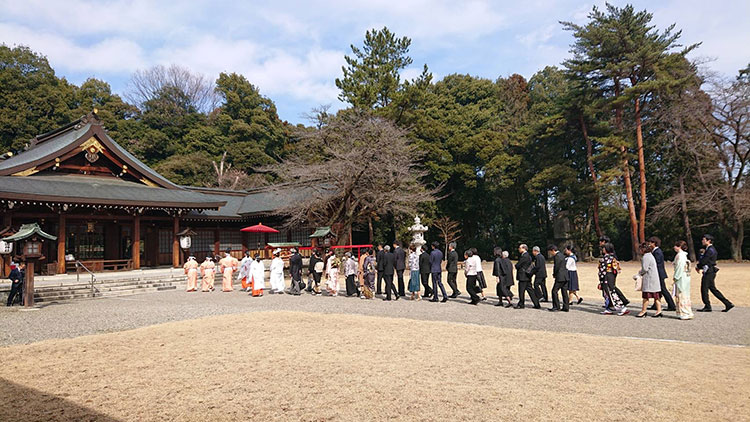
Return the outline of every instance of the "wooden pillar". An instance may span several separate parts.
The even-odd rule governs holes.
[[[133,269],[140,269],[141,264],[140,259],[140,247],[141,215],[135,215],[133,221],[132,245],[131,250],[132,259],[133,265]]]
[[[35,258],[31,259],[27,259],[26,262],[25,276],[24,291],[24,306],[29,308],[34,306],[34,278],[35,264],[39,261]]]
[[[218,227],[214,229],[214,255],[217,256],[220,254],[220,234],[219,229]]]
[[[8,277],[10,273],[10,266],[11,258],[13,254],[9,254],[0,256],[2,263],[0,263],[0,276],[4,277]],[[8,227],[12,225],[12,213],[9,209],[3,212],[3,219],[2,228]],[[16,247],[14,246],[14,252]]]
[[[66,274],[66,263],[65,259],[66,245],[66,216],[61,211],[59,218],[58,228],[57,249],[57,274]]]
[[[172,266],[175,268],[180,267],[180,248],[179,241],[177,233],[179,233],[179,218],[177,215],[173,220],[173,234],[172,257]]]

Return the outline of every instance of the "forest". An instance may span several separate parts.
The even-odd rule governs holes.
[[[568,58],[562,64],[546,66],[527,79],[517,73],[492,79],[454,73],[435,81],[426,63],[419,77],[407,81],[400,74],[413,64],[409,37],[384,28],[370,30],[352,46],[336,85],[345,108],[333,113],[327,104],[310,111],[307,126],[280,121],[275,104],[242,74],[226,72],[214,80],[177,64],[139,70],[132,75],[127,91],[118,96],[106,81],[90,78],[78,86],[59,76],[43,54],[22,46],[0,45],[0,151],[12,154],[23,150],[33,136],[54,129],[96,109],[112,137],[146,163],[177,184],[242,189],[287,182],[326,186],[327,195],[316,195],[301,207],[283,211],[295,218],[322,224],[343,219],[357,230],[367,232],[375,243],[409,238],[407,230],[417,212],[430,227],[429,240],[458,239],[459,248],[476,247],[486,255],[496,245],[513,251],[519,243],[542,246],[562,242],[573,242],[582,257],[598,256],[598,237],[610,236],[621,259],[637,259],[636,245],[654,234],[667,243],[687,239],[694,257],[703,233],[713,233],[721,259],[741,260],[748,252],[744,225],[750,217],[750,192],[746,183],[750,168],[750,64],[735,75],[721,75],[711,71],[709,62],[698,62],[687,57],[701,45],[681,45],[678,25],[656,28],[648,11],[609,5],[592,9],[584,23],[560,22],[573,37]]]

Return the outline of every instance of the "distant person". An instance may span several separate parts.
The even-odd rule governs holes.
[[[661,301],[661,287],[659,281],[659,276],[655,258],[652,253],[652,246],[648,243],[642,243],[640,246],[640,253],[642,254],[641,269],[638,274],[642,277],[642,311],[636,316],[641,318],[646,316],[649,300],[653,298],[657,312],[651,316],[657,318],[662,316]]]
[[[457,285],[458,261],[459,259],[458,254],[455,249],[456,249],[456,242],[451,242],[448,247],[448,253],[446,259],[447,282],[453,293],[448,297],[453,298],[458,297],[461,293]],[[429,296],[426,290],[425,295]]]
[[[401,241],[393,241],[393,250],[395,261],[395,267],[396,273],[398,280],[398,288],[399,296],[405,296],[405,291],[404,272],[406,268],[406,254],[404,250],[401,245]]]
[[[363,299],[373,299],[375,292],[375,283],[377,263],[374,250],[369,249],[363,263],[363,280],[364,284],[361,297]]]
[[[387,244],[384,248],[384,273],[386,296],[387,297],[382,300],[387,301],[391,301],[392,299],[391,293],[393,293],[395,297],[395,301],[399,299],[398,291],[394,285],[394,277],[396,261],[395,260],[395,254],[391,252],[390,248]]]
[[[223,274],[222,285],[222,292],[229,292],[233,291],[233,287],[232,283],[233,279],[233,273],[238,269],[239,263],[237,259],[231,256],[231,250],[227,249],[225,252],[225,256],[219,262],[219,271]]]
[[[355,295],[359,297],[359,291],[358,286],[356,280],[358,268],[358,264],[356,260],[353,256],[351,252],[346,252],[344,260],[344,267],[346,290],[346,295],[347,297]]]
[[[512,262],[509,257],[509,251],[503,249],[502,254],[502,260],[501,264],[502,273],[501,277],[503,277],[505,281],[504,284],[511,299],[515,296],[514,295],[511,289],[515,283],[515,279],[513,273],[514,266]]]
[[[326,287],[329,295],[336,297],[340,289],[339,282],[339,273],[341,265],[341,261],[340,260],[333,251],[329,251],[326,265],[327,277]]]
[[[693,319],[694,315],[691,307],[690,290],[691,286],[690,263],[687,252],[688,246],[685,241],[680,240],[675,243],[674,248],[676,255],[673,263],[674,269],[673,277],[676,294],[675,297],[676,313],[681,320],[688,320]]]
[[[569,312],[569,301],[568,288],[570,280],[570,273],[568,270],[565,255],[554,245],[549,245],[547,249],[548,255],[553,261],[553,274],[554,284],[551,292],[552,298],[552,307],[548,310],[555,312],[560,311]],[[560,302],[558,292],[562,293],[561,294],[562,305]]]
[[[205,260],[200,266],[200,273],[202,277],[202,291],[205,292],[214,291],[215,275],[215,264],[211,256],[206,256]]]
[[[420,269],[420,251],[422,250],[413,244],[409,246],[410,252],[408,260],[410,274],[408,288],[411,300],[421,300],[420,295],[421,290]]]
[[[504,268],[503,252],[500,247],[495,247],[493,251],[495,258],[493,264],[493,276],[497,277],[496,293],[498,297],[498,303],[494,306],[503,306],[503,299],[507,300],[506,308],[512,307],[512,298],[508,287],[513,284],[512,275],[512,266],[508,268]],[[505,271],[511,271],[509,273]],[[508,279],[510,282],[508,285]]]
[[[421,283],[424,287],[425,291],[424,293],[424,297],[429,299],[432,295],[433,291],[430,285],[431,268],[430,259],[430,252],[428,252],[427,247],[423,246],[420,250],[421,252],[419,256],[419,268]]]
[[[385,262],[385,253],[382,244],[377,244],[376,263],[377,275],[376,294],[382,294],[382,284],[384,276]]]
[[[533,264],[532,274],[534,278],[533,286],[536,294],[540,302],[548,302],[548,294],[546,284],[547,271],[546,270],[546,262],[539,246],[535,246],[532,248]]]
[[[477,273],[476,262],[473,258],[473,253],[471,249],[464,252],[464,270],[466,281],[466,289],[471,299],[469,303],[472,305],[477,305],[481,300],[476,291],[477,289]]]
[[[296,248],[292,248],[290,251],[292,254],[289,259],[289,268],[291,281],[289,290],[291,295],[300,295],[301,293],[302,274],[303,260],[301,255]]]
[[[486,295],[484,291],[487,287],[486,280],[484,276],[481,257],[479,256],[477,248],[471,248],[473,255],[471,258],[475,260],[477,271],[477,284],[478,286],[476,291],[479,295],[481,300],[483,301],[487,300]]]
[[[652,254],[656,261],[659,277],[661,289],[661,295],[667,303],[667,311],[675,311],[675,303],[666,285],[666,280],[668,277],[665,267],[665,259],[664,254],[660,247],[661,241],[658,237],[652,236],[647,241],[650,245],[652,249]],[[650,309],[654,310],[657,308],[653,305]]]
[[[6,306],[12,306],[15,298],[18,297],[18,302],[21,307],[24,303],[23,293],[25,278],[25,262],[20,262],[10,271],[9,278],[11,282],[11,287]]]
[[[282,250],[277,248],[273,252],[273,258],[270,267],[270,278],[271,292],[278,294],[283,294],[285,289],[284,272],[284,262],[280,255]]]
[[[613,288],[617,277],[621,270],[619,262],[614,254],[615,249],[613,243],[606,243],[602,248],[602,256],[599,261],[598,271],[599,287],[605,300],[605,310],[601,313],[607,315],[612,314],[609,308],[612,307],[617,311],[620,316],[625,315],[629,313],[617,290]]]
[[[697,272],[702,273],[701,286],[701,296],[704,307],[698,310],[700,312],[712,312],[709,295],[709,290],[719,300],[724,304],[725,308],[722,312],[728,312],[735,306],[715,287],[715,280],[718,270],[716,263],[718,254],[716,249],[713,244],[714,240],[713,236],[709,234],[705,234],[702,238],[702,244],[705,250],[696,268]]]
[[[439,247],[439,243],[434,241],[431,245],[430,260],[431,269],[433,285],[433,299],[430,301],[437,302],[438,300],[438,288],[442,294],[443,298],[441,302],[447,302],[448,298],[441,278],[442,274],[442,268],[443,254]]]
[[[520,256],[518,261],[515,266],[516,270],[516,278],[518,282],[518,289],[519,297],[516,309],[525,309],[525,295],[527,292],[532,301],[535,309],[541,308],[535,293],[531,285],[531,281],[530,277],[532,264],[532,260],[530,255],[528,252],[528,246],[525,244],[521,244],[518,249]]]
[[[566,267],[569,273],[569,282],[568,286],[569,296],[569,304],[579,304],[584,300],[577,294],[580,289],[577,269],[577,263],[578,259],[573,250],[572,245],[567,245],[564,252],[566,259]],[[572,300],[575,296],[576,301]]]
[[[197,291],[198,277],[198,271],[199,265],[193,256],[189,256],[183,267],[184,272],[187,276],[187,281],[186,292],[193,292]]]
[[[261,259],[259,254],[256,254],[254,258],[251,262],[248,274],[249,282],[251,290],[251,295],[254,297],[261,297],[265,288],[265,267]]]
[[[250,266],[253,261],[251,254],[249,250],[246,250],[242,258],[239,263],[239,268],[237,272],[237,281],[240,282],[243,291],[250,291],[251,287],[249,281],[249,270]]]

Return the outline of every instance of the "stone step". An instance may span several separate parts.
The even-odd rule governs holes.
[[[101,293],[123,291],[138,290],[147,289],[153,287],[160,287],[184,285],[182,282],[169,282],[164,281],[160,282],[148,282],[111,286],[107,285],[103,286],[96,286],[97,297]],[[47,290],[45,291],[35,291],[35,298],[50,298],[60,296],[87,294],[91,294],[91,289],[89,285],[83,288],[73,289]]]
[[[127,279],[105,280],[99,280],[95,281],[94,286],[98,288],[101,286],[131,285],[135,283],[150,282],[186,282],[186,276],[182,276],[180,277],[146,277]],[[91,282],[82,282],[80,283],[76,283],[57,285],[47,285],[35,286],[35,291],[62,290],[73,290],[89,288],[91,287]]]
[[[56,302],[66,302],[89,299],[106,298],[135,295],[145,293],[151,293],[161,291],[174,290],[179,287],[176,285],[166,285],[160,286],[113,291],[98,293],[93,298],[90,291],[82,293],[63,294],[55,296],[35,297],[35,302],[45,303]]]

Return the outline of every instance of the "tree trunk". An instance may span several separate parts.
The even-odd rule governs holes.
[[[598,181],[593,162],[593,145],[591,140],[588,135],[587,128],[582,112],[579,116],[582,131],[587,147],[587,160],[595,191],[595,195],[593,205],[593,217],[595,229],[598,237],[601,237],[603,233],[600,226],[599,217],[599,196]]]
[[[685,191],[684,184],[684,176],[680,174],[679,181],[680,192],[681,206],[681,210],[683,217],[683,223],[685,231],[686,239],[688,246],[688,253],[690,261],[696,261],[697,257],[693,241],[691,229],[689,220],[687,204]]]
[[[731,247],[732,259],[736,262],[742,262],[742,249],[744,238],[744,222],[739,221],[734,224],[734,230],[731,231]]]
[[[369,242],[370,244],[374,244],[374,232],[373,227],[372,216],[369,216],[368,219],[369,238]]]
[[[632,255],[634,260],[639,260],[640,258],[638,251],[638,221],[636,215],[632,187],[631,177],[629,167],[629,162],[627,156],[627,148],[622,145],[621,151],[623,163],[623,178],[626,192],[631,230]],[[617,131],[621,136],[623,133],[623,106],[620,104],[615,107],[615,123]],[[621,90],[620,80],[615,77],[614,82],[615,99],[619,98]]]
[[[636,137],[639,166],[640,188],[640,203],[639,226],[639,242],[645,242],[645,231],[647,204],[646,178],[645,161],[645,157],[642,132],[642,124],[640,104],[640,98],[636,96],[634,107],[636,130]]]

